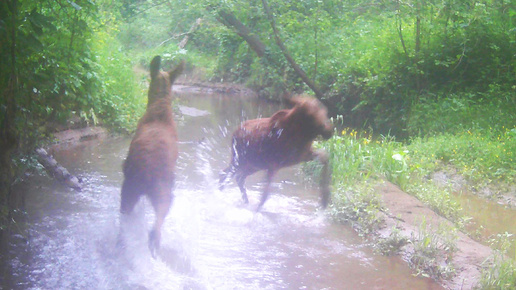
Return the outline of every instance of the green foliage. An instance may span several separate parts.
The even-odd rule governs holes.
[[[504,91],[499,85],[492,85],[486,93],[471,93],[441,95],[428,95],[412,107],[411,113],[407,123],[407,130],[410,136],[425,136],[438,134],[444,132],[455,134],[465,132],[469,130],[485,134],[487,138],[497,134],[504,134],[506,129],[516,126],[516,115],[512,112],[516,105],[516,93]]]
[[[137,120],[132,117],[139,108],[134,100],[135,92],[131,64],[123,53],[116,50],[120,48],[115,39],[108,34],[114,31],[107,25],[116,18],[116,3],[109,0],[94,2],[87,0],[65,1],[25,1],[7,0],[0,4],[0,75],[0,123],[3,133],[5,124],[11,125],[17,142],[14,152],[2,153],[2,174],[8,173],[8,180],[1,181],[8,186],[0,192],[0,228],[6,227],[7,215],[15,209],[14,201],[16,197],[8,196],[9,188],[29,166],[35,166],[28,161],[34,149],[57,128],[73,116],[81,118],[83,122],[96,124],[100,122],[118,128],[130,129]]]
[[[380,198],[375,188],[382,179],[386,179],[400,186],[401,189],[415,196],[439,214],[454,222],[458,228],[463,228],[466,219],[463,214],[459,203],[449,190],[441,188],[426,178],[428,172],[423,169],[427,160],[410,150],[421,147],[411,147],[396,141],[393,137],[380,137],[375,139],[366,133],[359,133],[351,129],[346,129],[329,140],[316,144],[328,151],[333,172],[333,196],[332,216],[338,221],[350,223],[357,229],[359,233],[365,235],[375,232],[379,227],[382,221],[379,212],[383,210]],[[418,234],[408,239],[403,237],[395,229],[390,237],[377,241],[377,246],[382,253],[390,254],[395,253],[408,242],[414,247],[415,251],[410,260],[421,275],[437,278],[450,277],[455,270],[446,258],[451,256],[456,249],[457,229],[453,226],[442,226],[437,229],[431,229],[424,220]],[[317,175],[316,171],[306,168],[307,172]],[[314,166],[310,164],[306,167]]]
[[[60,2],[51,1],[42,3],[27,1],[21,2],[11,1],[9,5],[17,3],[16,10],[11,10],[4,16],[15,20],[10,22],[4,22],[2,37],[6,44],[1,51],[3,67],[13,67],[18,81],[20,95],[16,99],[17,107],[18,131],[27,133],[21,135],[22,143],[29,145],[38,139],[39,133],[51,132],[56,123],[63,123],[73,115],[81,117],[85,122],[92,123],[102,122],[116,128],[121,127],[128,130],[136,121],[127,120],[128,116],[134,116],[138,102],[134,100],[137,90],[134,80],[131,61],[123,52],[114,35],[117,31],[116,26],[111,23],[117,20],[116,3],[106,0],[95,3],[90,1]],[[2,88],[6,88],[9,70],[1,70]],[[14,37],[8,33],[14,29],[17,33]],[[2,104],[7,102],[2,98]]]
[[[436,213],[454,222],[459,228],[463,228],[467,218],[465,217],[460,204],[454,196],[449,188],[440,187],[431,180],[426,180],[414,173],[413,176],[419,176],[412,179],[416,181],[406,185],[403,190],[413,195],[425,204],[429,206]]]
[[[90,112],[99,116],[105,125],[115,130],[122,130],[128,132],[134,131],[138,116],[142,116],[146,105],[146,91],[142,82],[139,87],[133,69],[134,62],[121,50],[121,46],[113,35],[114,29],[104,29],[95,32],[95,43],[93,43],[92,48],[96,55],[95,64],[96,65],[94,73],[98,79],[103,80],[99,85],[97,94],[92,97],[92,102],[95,109]]]
[[[221,27],[205,8],[202,1],[132,1],[128,0],[123,3],[121,10],[121,18],[119,22],[119,32],[111,34],[119,40],[121,50],[133,59],[133,64],[147,67],[150,59],[156,55],[162,55],[164,59],[164,69],[172,62],[178,59],[183,59],[188,63],[187,71],[194,74],[193,78],[197,81],[220,80],[225,76],[218,76],[217,67],[217,53],[221,50],[220,39],[224,33],[236,39],[237,37],[232,34],[227,33],[227,30]],[[184,48],[178,48],[180,43],[186,36],[190,37]],[[195,31],[190,31],[198,19],[202,20]]]
[[[516,173],[516,155],[516,127],[511,128],[507,128],[502,125],[500,131],[496,130],[481,133],[471,130],[454,134],[442,134],[432,137],[418,138],[414,138],[408,147],[414,159],[419,159],[420,171],[427,174],[433,172],[441,164],[450,164],[454,166],[460,174],[468,178],[480,187],[494,183],[514,184]]]
[[[20,94],[16,101],[19,110],[23,115],[23,119],[30,118],[26,125],[32,126],[31,131],[35,130],[43,122],[50,120],[64,121],[73,112],[89,106],[89,95],[98,81],[91,76],[91,55],[87,46],[87,41],[92,35],[87,22],[95,18],[96,7],[90,1],[82,1],[72,2],[62,5],[57,2],[47,2],[41,5],[36,3],[11,1],[7,5],[18,5],[7,13],[6,18],[13,20],[5,23],[1,38],[5,41],[0,52],[3,60],[2,67],[11,67],[14,71],[18,80]],[[1,77],[1,87],[5,88],[10,70],[2,70]],[[16,32],[14,38],[12,33],[14,29]]]
[[[359,1],[269,1],[282,39],[294,59],[307,74],[326,93],[327,101],[334,113],[343,114],[346,126],[372,128],[378,133],[406,137],[458,126],[465,115],[473,122],[475,114],[482,114],[487,103],[491,108],[489,117],[479,123],[492,123],[509,115],[507,108],[503,116],[491,113],[514,105],[516,59],[512,52],[515,41],[516,9],[512,4],[501,1],[412,1],[373,2],[366,5]],[[272,37],[272,30],[263,10],[261,1],[175,1],[161,2],[149,0],[134,1],[126,0],[123,6],[125,24],[121,28],[120,38],[127,49],[152,51],[168,45],[173,48],[198,17],[204,20],[184,50],[196,64],[199,60],[209,67],[207,78],[213,80],[245,83],[259,91],[261,95],[279,97],[282,91],[309,91],[307,87],[288,65]],[[245,25],[266,47],[267,58],[259,58],[246,42],[232,30],[222,24],[219,11],[229,12]],[[473,104],[480,110],[461,111],[457,114],[446,114],[449,118],[427,122],[426,110],[443,106],[454,111],[460,103],[464,109]],[[439,114],[439,110],[432,110],[429,114]]]
[[[360,88],[360,104],[355,110],[372,113],[370,123],[379,133],[388,130],[400,136],[405,135],[402,130],[406,125],[407,118],[411,113],[411,107],[420,102],[428,102],[426,92],[438,93],[446,91],[447,98],[454,99],[450,92],[461,93],[471,91],[488,93],[491,86],[498,83],[505,91],[515,84],[510,72],[514,70],[514,56],[509,53],[512,43],[511,30],[499,27],[507,19],[498,7],[499,3],[474,4],[475,8],[483,7],[485,13],[470,8],[470,4],[447,2],[438,3],[426,2],[423,6],[416,0],[413,7],[386,7],[387,11],[394,9],[395,17],[389,18],[387,12],[376,19],[375,25],[378,37],[372,40],[373,47],[363,47],[367,51],[361,58],[360,62],[368,67],[359,71],[368,72],[359,77],[353,85]],[[487,97],[492,100],[505,99],[498,94],[481,94],[477,97]],[[345,81],[346,86],[343,90],[355,89]],[[420,31],[418,35],[416,26],[419,19]],[[455,14],[451,15],[450,9],[454,9]],[[357,75],[355,67],[351,73]]]

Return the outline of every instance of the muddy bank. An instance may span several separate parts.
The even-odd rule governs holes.
[[[384,222],[383,226],[379,232],[381,238],[389,238],[395,228],[399,230],[402,236],[408,239],[418,236],[419,228],[424,219],[427,225],[426,229],[434,233],[442,226],[452,229],[456,227],[451,222],[432,211],[420,201],[414,197],[404,192],[396,186],[386,181],[383,185],[378,186],[377,191],[381,196],[386,209],[383,214]],[[451,265],[455,270],[455,274],[449,279],[444,279],[440,281],[447,289],[473,289],[478,283],[481,277],[481,272],[482,264],[491,256],[492,252],[490,248],[475,241],[461,232],[457,232],[457,251],[450,257],[437,257],[437,264],[445,265]],[[414,254],[414,248],[410,242],[401,248],[401,254],[405,260],[410,261]]]
[[[74,129],[70,129],[57,132],[53,134],[54,138],[53,142],[48,146],[47,146],[50,153],[63,149],[70,148],[78,145],[82,142],[103,139],[109,136],[109,133],[107,129],[102,127],[96,126],[91,127],[87,127]]]
[[[458,173],[456,169],[449,167],[432,174],[431,179],[438,184],[442,186],[451,186],[454,192],[469,192],[487,200],[492,200],[501,205],[507,206],[512,209],[516,209],[516,185],[502,185],[490,184],[485,186],[477,187],[475,186],[463,176]]]
[[[48,176],[77,191],[82,191],[82,180],[76,176],[56,161],[53,155],[59,150],[72,148],[80,145],[86,142],[100,140],[106,138],[108,135],[108,131],[104,128],[95,126],[93,127],[87,127],[63,130],[54,133],[52,142],[44,148],[42,147],[36,148],[35,155],[38,161],[45,169],[48,175]]]
[[[211,83],[181,83],[173,86],[173,91],[179,93],[194,93],[217,94],[233,95],[244,96],[248,96],[252,97],[257,96],[256,92],[244,86],[235,84]]]

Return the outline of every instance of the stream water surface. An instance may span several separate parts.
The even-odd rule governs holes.
[[[376,255],[350,227],[333,223],[318,207],[318,189],[305,185],[297,167],[282,170],[275,178],[269,199],[259,213],[253,212],[260,196],[264,175],[259,173],[246,179],[250,203],[243,206],[238,187],[232,182],[222,192],[218,190],[218,172],[224,168],[229,160],[230,132],[245,119],[268,116],[280,108],[280,104],[270,104],[248,97],[182,94],[179,101],[182,115],[177,117],[178,132],[181,143],[173,205],[163,227],[161,251],[156,259],[152,258],[147,246],[148,232],[153,224],[153,212],[148,200],[142,199],[128,222],[126,250],[117,250],[116,243],[119,230],[120,187],[123,179],[121,167],[129,146],[130,138],[109,138],[102,141],[92,141],[71,149],[58,151],[55,155],[59,162],[83,180],[84,188],[81,192],[75,192],[44,176],[36,176],[24,186],[28,224],[24,234],[14,238],[8,256],[10,274],[3,284],[4,289],[358,289],[441,289],[438,284],[428,279],[417,277],[400,258]]]

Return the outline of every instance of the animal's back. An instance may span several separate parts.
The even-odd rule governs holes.
[[[249,171],[256,171],[271,168],[276,168],[292,164],[291,158],[296,157],[297,152],[302,151],[306,146],[310,146],[311,142],[296,142],[295,134],[283,126],[282,122],[285,117],[291,110],[281,110],[269,118],[265,118],[249,120],[245,122],[234,132],[233,137],[234,141],[233,152],[234,158],[238,158],[237,163],[237,167],[245,167]]]
[[[153,122],[148,124],[142,124],[138,129],[131,143],[127,159],[124,164],[124,174],[126,178],[146,184],[163,181],[173,181],[174,170],[178,154],[177,143],[177,137],[173,124],[166,125],[157,122]]]

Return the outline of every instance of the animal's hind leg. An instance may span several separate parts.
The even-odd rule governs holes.
[[[156,257],[156,252],[160,247],[161,234],[161,230],[164,220],[168,213],[173,199],[172,192],[172,186],[168,185],[166,186],[162,186],[156,191],[149,194],[150,200],[155,211],[155,216],[156,218],[154,226],[149,235],[149,248],[151,253],[154,258]]]
[[[133,210],[140,197],[140,193],[136,185],[125,179],[122,186],[121,195],[121,199],[120,212],[124,215],[130,214]]]
[[[230,166],[223,170],[219,175],[219,190],[223,190],[226,184],[226,180],[234,174],[234,168],[231,164]]]
[[[246,174],[239,172],[241,173],[237,173],[236,180],[241,192],[244,203],[247,204],[249,203],[248,198],[245,187],[245,180],[247,176]]]
[[[121,195],[120,214],[121,212],[120,226],[119,233],[117,239],[117,247],[121,248],[125,247],[123,237],[124,223],[126,220],[128,215],[131,214],[135,206],[139,199],[141,193],[135,184],[131,183],[128,179],[125,179],[122,186]]]
[[[272,179],[275,173],[275,171],[271,169],[267,170],[266,184],[265,185],[260,202],[256,210],[257,211],[259,211],[265,202],[268,198],[269,193],[270,189],[270,185],[272,181]]]

